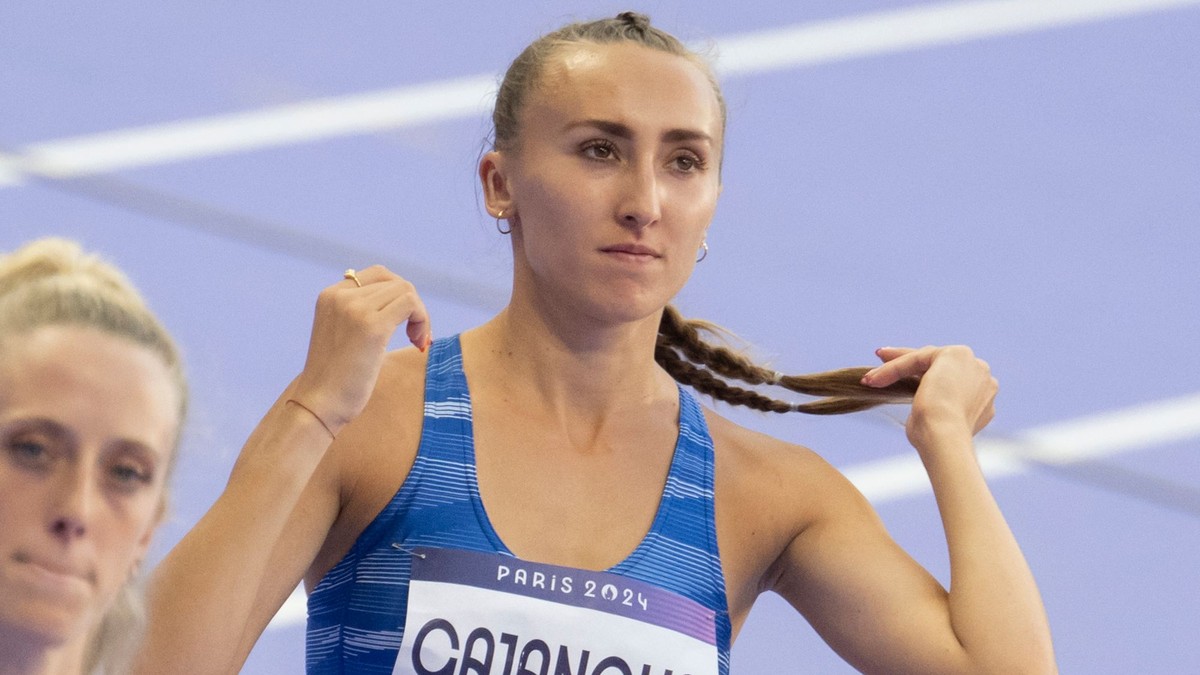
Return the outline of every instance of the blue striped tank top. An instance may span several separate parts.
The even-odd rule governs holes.
[[[403,637],[414,548],[436,547],[513,556],[491,526],[479,495],[474,452],[471,403],[464,372],[459,338],[455,336],[433,342],[427,364],[423,427],[417,455],[407,478],[388,504],[360,535],[344,558],[324,576],[308,598],[306,661],[308,673],[392,673]],[[730,627],[723,573],[717,547],[713,497],[714,449],[701,408],[694,397],[680,387],[679,434],[661,501],[649,532],[627,558],[606,571],[662,588],[691,600],[716,613],[716,641],[720,675],[728,675]]]

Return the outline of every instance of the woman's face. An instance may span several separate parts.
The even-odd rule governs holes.
[[[0,340],[0,599],[0,630],[9,636],[20,635],[27,643],[54,646],[83,633],[96,624],[145,553],[162,511],[164,480],[178,426],[179,394],[159,356],[129,341],[96,330],[78,327],[50,326]]]
[[[705,73],[687,59],[627,42],[610,45],[579,44],[561,48],[549,61],[519,113],[519,137],[510,151],[489,154],[483,164],[486,195],[506,194],[513,223],[516,283],[558,305],[618,320],[636,320],[661,308],[679,291],[691,273],[718,198],[722,120],[718,99]],[[487,191],[489,160],[498,168],[491,179],[502,177],[503,190]]]

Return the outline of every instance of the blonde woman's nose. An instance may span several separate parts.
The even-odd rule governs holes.
[[[53,535],[67,541],[80,538],[86,534],[99,501],[102,496],[94,478],[94,471],[80,466],[63,467],[55,478],[49,506],[49,525]]]

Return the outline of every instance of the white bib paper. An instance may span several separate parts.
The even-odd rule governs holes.
[[[718,675],[715,612],[689,599],[652,585],[612,574],[528,562],[495,554],[431,548],[415,549],[404,636],[393,675]]]

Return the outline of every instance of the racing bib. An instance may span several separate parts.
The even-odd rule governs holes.
[[[412,549],[413,561],[404,637],[392,675],[718,675],[715,612],[673,592],[614,574],[529,562],[496,554],[433,548]]]

